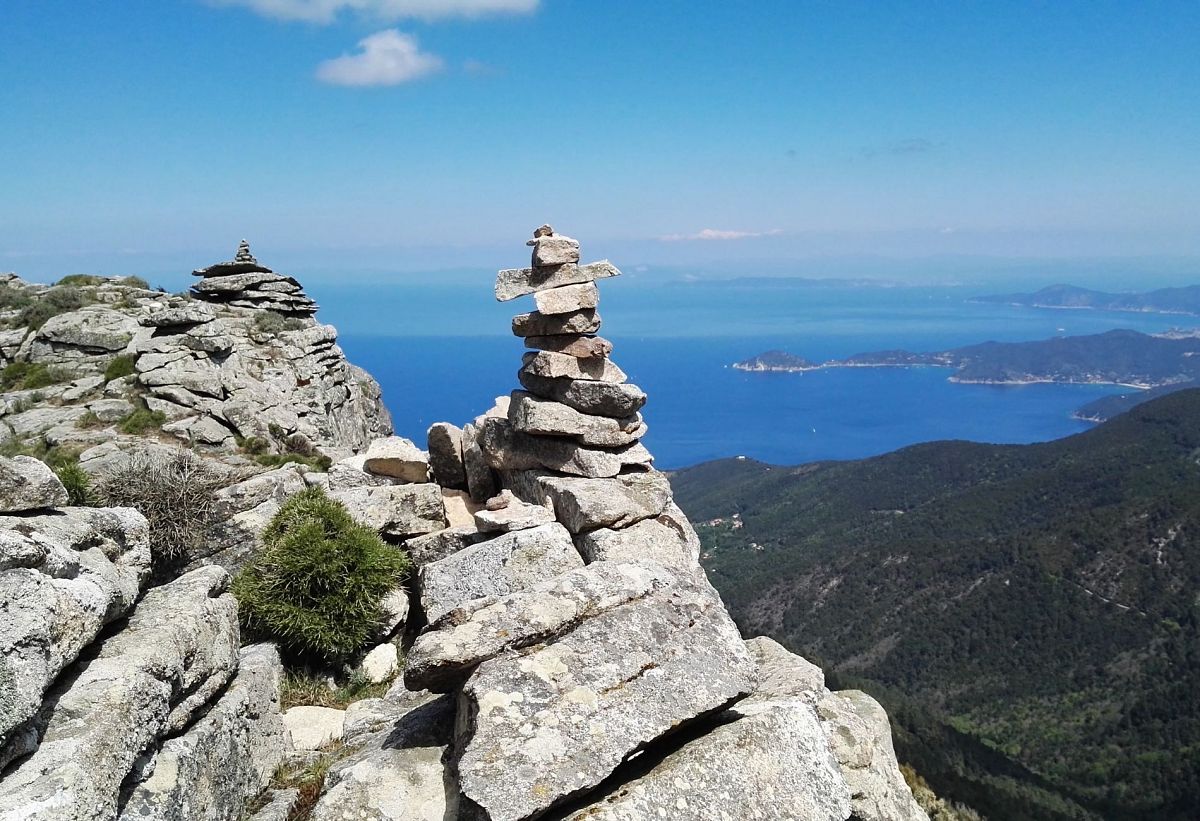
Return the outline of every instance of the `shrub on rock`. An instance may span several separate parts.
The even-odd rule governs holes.
[[[106,382],[116,379],[132,375],[136,373],[135,363],[137,358],[131,354],[122,354],[109,361],[105,369],[104,378]]]
[[[340,663],[369,644],[382,617],[380,601],[402,581],[410,566],[407,555],[384,542],[375,531],[353,520],[343,504],[327,497],[319,487],[310,487],[287,500],[262,534],[263,551],[234,579],[233,590],[239,601],[242,622],[247,631],[275,641],[298,657],[330,663]]]
[[[101,477],[95,488],[95,498],[101,505],[134,507],[149,521],[152,559],[155,576],[160,579],[170,577],[202,548],[217,520],[215,492],[226,484],[225,477],[202,459],[189,451],[180,449],[166,454],[150,451],[135,454]]]

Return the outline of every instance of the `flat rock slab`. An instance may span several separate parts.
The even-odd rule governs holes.
[[[535,305],[538,312],[545,315],[570,313],[581,310],[594,309],[599,305],[599,290],[593,282],[583,284],[571,285],[540,291],[534,294]]]
[[[514,391],[509,408],[508,421],[514,430],[530,434],[570,437],[583,444],[605,447],[617,447],[632,444],[640,439],[645,433],[647,428],[639,414],[618,418],[584,414],[563,403],[541,399],[525,391]]]
[[[481,534],[473,524],[469,526],[452,527],[408,539],[405,543],[405,549],[411,559],[419,566],[435,562],[487,538],[486,534]]]
[[[595,310],[589,309],[568,313],[548,315],[537,312],[516,315],[512,321],[512,331],[515,336],[521,337],[572,334],[589,334],[597,332],[601,326],[601,318]]]
[[[511,533],[467,547],[445,558],[422,567],[419,575],[420,597],[426,616],[431,623],[463,603],[486,596],[499,596],[530,587],[542,581],[583,566],[583,562],[572,542],[569,533],[559,524],[553,523]]]
[[[620,271],[605,259],[598,262],[581,265],[573,263],[534,268],[508,269],[499,271],[495,287],[495,296],[498,301],[508,301],[523,295],[561,286],[588,282],[620,275]]]
[[[609,340],[596,336],[591,336],[576,334],[565,334],[549,336],[532,336],[524,338],[526,347],[565,354],[581,358],[607,357],[613,351],[613,345]]]
[[[621,605],[589,619],[551,644],[502,655],[482,663],[464,685],[459,710],[458,769],[461,792],[483,808],[493,821],[518,821],[538,814],[603,782],[628,756],[693,719],[718,710],[754,688],[754,666],[732,622],[712,588],[699,576],[688,576],[665,591]]]
[[[788,819],[792,821],[845,821],[850,815],[850,793],[830,753],[821,727],[810,705],[800,703],[781,703],[717,727],[666,756],[648,773],[623,784],[610,795],[567,817],[567,821],[653,821],[666,817],[678,821],[711,821],[715,819]]]
[[[661,515],[671,500],[671,487],[663,473],[652,471],[625,475],[607,479],[590,479],[552,476],[543,472],[528,471],[506,474],[515,493],[531,502],[550,505],[555,512],[556,519],[574,534],[604,528],[623,528],[642,520]]]
[[[743,704],[780,699],[800,699],[814,704],[826,693],[824,675],[821,668],[794,654],[769,637],[761,636],[746,641],[746,645],[757,665],[759,682],[757,689]]]
[[[402,538],[429,533],[444,529],[447,525],[441,487],[433,483],[351,488],[330,492],[328,496],[343,503],[356,520],[385,534]]]
[[[423,483],[428,481],[429,471],[429,455],[420,449],[411,441],[402,437],[392,436],[372,441],[365,453],[364,470],[371,474],[393,478],[404,482]]]
[[[0,457],[0,513],[14,513],[56,507],[67,504],[68,496],[63,484],[49,467],[37,459],[27,456],[16,456],[12,458]]]
[[[648,469],[654,457],[638,442],[615,448],[592,448],[566,437],[532,435],[514,430],[507,419],[485,419],[479,441],[489,465],[500,471],[526,470],[543,468],[575,476],[594,478],[615,477],[627,468]]]
[[[637,386],[629,383],[617,384],[599,381],[565,378],[552,378],[540,376],[522,368],[518,373],[519,382],[529,392],[541,398],[563,403],[583,413],[618,418],[625,418],[638,412],[646,403],[647,395]]]
[[[576,536],[576,545],[587,563],[601,561],[619,561],[624,562],[649,559],[671,567],[691,570],[699,566],[700,540],[681,510],[671,501],[660,515],[640,521],[621,529],[601,528]]]
[[[582,359],[565,354],[546,351],[531,352],[524,353],[522,360],[523,371],[532,375],[547,378],[564,378],[580,380],[592,380],[613,383],[624,383],[627,379],[626,374],[608,358],[598,358]]]
[[[461,428],[446,422],[438,422],[429,428],[427,434],[427,443],[429,458],[429,466],[433,480],[443,487],[464,490],[468,488],[463,453],[463,432]]]
[[[428,631],[417,638],[406,657],[405,684],[411,690],[426,688],[440,692],[454,687],[478,664],[507,650],[518,649],[555,638],[583,620],[676,583],[676,576],[660,565],[648,562],[638,563],[601,562],[566,573],[522,591],[499,597],[476,599],[453,609]]]

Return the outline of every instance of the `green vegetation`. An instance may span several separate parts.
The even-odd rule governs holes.
[[[990,817],[1010,819],[1189,819],[1200,814],[1200,579],[1200,391],[1190,389],[1142,405],[1092,431],[1059,441],[1027,446],[995,446],[956,442],[929,443],[865,461],[780,468],[745,460],[726,460],[679,472],[673,478],[679,504],[698,522],[725,516],[725,522],[699,526],[708,572],[746,635],[766,634],[825,667],[832,683],[866,689],[885,704],[894,722],[898,752],[944,796],[967,804]]]
[[[258,313],[254,321],[254,329],[259,332],[271,336],[276,336],[285,332],[300,330],[306,327],[306,323],[302,319],[288,317],[273,311],[265,310]]]
[[[104,373],[104,378],[106,382],[132,375],[136,373],[135,362],[136,364],[136,356],[132,354],[123,354],[117,356],[110,360],[106,366]]]
[[[133,435],[140,435],[152,430],[157,430],[167,421],[164,413],[160,411],[151,411],[145,406],[136,408],[132,411],[118,423],[118,429],[123,433]]]
[[[306,437],[298,434],[288,435],[286,431],[275,422],[268,424],[268,431],[274,443],[274,452],[272,442],[261,437],[253,436],[237,440],[240,449],[257,463],[266,467],[274,468],[293,463],[304,465],[317,472],[325,472],[332,466],[332,459],[318,451]]]
[[[208,541],[210,531],[220,518],[216,512],[215,492],[226,484],[225,477],[202,459],[189,451],[180,448],[166,454],[155,452],[136,453],[103,476],[95,488],[96,498],[102,505],[133,507],[143,514],[150,524],[150,544],[154,574],[158,580],[170,579],[187,562],[201,554]]]
[[[75,506],[88,506],[94,504],[94,496],[90,487],[90,477],[75,461],[64,464],[53,470],[63,484],[68,494],[68,504]]]
[[[55,284],[59,286],[97,286],[105,283],[105,278],[100,276],[81,274],[71,274],[63,277]]]
[[[236,578],[233,585],[244,627],[250,634],[278,641],[281,647],[298,658],[333,664],[343,661],[368,643],[381,618],[380,600],[402,580],[409,568],[409,559],[400,551],[384,543],[375,531],[354,521],[342,504],[328,498],[319,487],[311,487],[289,498],[262,534],[263,549]]]
[[[69,381],[72,377],[62,370],[48,366],[44,363],[12,362],[0,371],[0,391],[7,391],[27,390],[40,388]]]
[[[28,290],[19,287],[15,287],[7,283],[0,283],[0,310],[10,311],[22,309],[31,305],[34,301]]]
[[[76,420],[76,427],[83,429],[91,429],[105,426],[106,425],[94,412],[89,410]]]
[[[118,279],[117,284],[132,288],[136,288],[144,290],[151,290],[151,286],[144,278],[136,276],[126,276]]]
[[[297,789],[299,794],[289,813],[289,821],[302,821],[309,817],[321,794],[329,769],[349,752],[340,741],[328,745],[314,761],[297,760],[294,764],[281,764],[273,776],[270,786],[273,790]]]
[[[75,287],[61,285],[52,287],[41,294],[24,307],[13,322],[13,327],[27,327],[33,330],[40,329],[49,318],[77,310],[93,300]]]

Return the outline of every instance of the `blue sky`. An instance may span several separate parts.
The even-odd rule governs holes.
[[[529,229],[545,220],[585,241],[585,253],[631,263],[727,266],[747,260],[1009,257],[1190,259],[1200,255],[1200,3],[1134,2],[663,2],[544,0],[3,0],[0,4],[0,194],[0,268],[41,276],[75,270],[170,272],[225,258],[245,235],[266,262],[312,270],[421,270],[519,263]]]

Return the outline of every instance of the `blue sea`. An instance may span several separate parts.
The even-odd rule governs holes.
[[[1070,418],[1072,410],[1102,395],[1129,392],[1120,386],[1042,384],[1019,386],[962,385],[947,381],[949,370],[937,368],[852,368],[793,373],[745,373],[728,366],[769,349],[782,349],[815,361],[867,351],[899,348],[932,351],[992,340],[1013,341],[1095,333],[1119,327],[1154,332],[1189,324],[1189,318],[1163,315],[1035,309],[971,302],[971,296],[1006,290],[1003,285],[897,287],[771,283],[655,283],[624,277],[602,283],[603,335],[615,343],[613,358],[650,397],[643,412],[650,428],[645,440],[661,468],[674,469],[717,458],[743,455],[778,464],[866,457],[932,439],[960,439],[996,443],[1026,443],[1053,439],[1086,430],[1090,425]],[[528,298],[499,305],[492,299],[489,281],[477,285],[388,283],[318,288],[323,320],[338,325],[347,356],[379,379],[398,433],[422,443],[429,424],[445,420],[461,425],[488,408],[495,397],[515,390],[523,343],[508,333],[512,314],[533,309]]]

